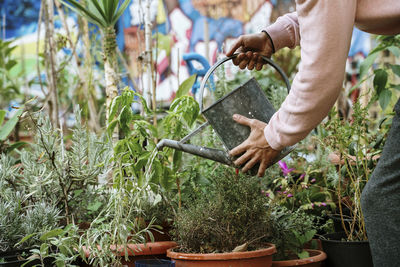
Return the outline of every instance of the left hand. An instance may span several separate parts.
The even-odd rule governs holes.
[[[246,163],[242,170],[244,172],[245,172],[252,168],[256,163],[260,162],[259,170],[257,174],[260,178],[263,176],[267,167],[271,164],[272,160],[277,157],[280,152],[271,148],[266,139],[264,135],[264,129],[267,124],[263,122],[256,119],[251,119],[237,114],[233,114],[233,119],[237,122],[243,125],[250,127],[251,132],[249,136],[243,143],[233,149],[228,153],[232,156],[236,156],[244,153],[233,163],[239,166]]]

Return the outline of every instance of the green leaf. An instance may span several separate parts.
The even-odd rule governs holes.
[[[114,120],[110,123],[109,124],[107,128],[107,132],[110,137],[111,137],[113,132],[114,132],[114,130],[118,123],[118,120]]]
[[[45,241],[52,237],[58,236],[64,233],[63,229],[59,228],[55,228],[57,229],[54,229],[43,234],[40,238],[41,241]]]
[[[378,55],[378,53],[370,53],[364,60],[361,64],[360,67],[360,79],[367,74],[369,69],[374,62]]]
[[[308,258],[309,257],[309,253],[305,250],[301,251],[303,252],[297,253],[297,256],[301,259]]]
[[[197,75],[195,74],[194,74],[184,81],[182,83],[179,87],[176,93],[175,99],[176,99],[183,96],[188,94],[189,91],[192,87],[196,80]]]
[[[385,110],[388,105],[389,104],[391,99],[392,93],[390,90],[386,89],[379,94],[379,102],[382,109],[383,110]]]
[[[400,77],[400,65],[391,65],[391,68],[393,72],[394,73],[398,76]]]
[[[106,14],[105,14],[103,9],[99,4],[97,0],[90,0],[86,3],[88,3],[88,7],[90,8],[91,3],[95,8],[98,14],[101,15],[104,21],[107,21],[107,17]]]
[[[4,110],[0,110],[0,126],[1,126],[4,120],[6,113],[6,111]]]
[[[398,57],[396,58],[400,57],[400,48],[396,46],[391,46],[387,48],[389,51],[395,55],[395,57]]]
[[[60,2],[69,8],[76,13],[87,19],[90,22],[100,27],[101,28],[106,28],[107,26],[106,22],[101,18],[97,17],[96,15],[89,11],[89,9],[82,5],[78,2],[75,0],[67,0],[70,2],[69,3],[64,0],[60,0]],[[93,0],[96,1],[98,0]]]
[[[174,150],[173,157],[173,170],[176,172],[181,167],[182,163],[182,151]]]
[[[377,92],[378,95],[385,89],[388,78],[388,74],[387,74],[386,70],[382,69],[378,69],[374,71],[375,75],[373,82],[374,86],[374,87]]]
[[[46,243],[42,243],[40,247],[40,254],[45,255],[47,254],[48,248],[48,244]]]
[[[391,88],[395,89],[400,91],[400,84],[394,85],[396,84],[391,84],[390,87]]]
[[[94,212],[98,210],[102,205],[102,203],[98,201],[95,201],[97,202],[91,204],[86,208],[89,210]]]
[[[13,117],[8,120],[0,129],[0,141],[4,141],[12,131],[17,123],[18,123],[19,118],[21,115],[23,111],[23,107],[20,107]]]
[[[23,146],[28,144],[27,142],[20,141],[13,143],[11,146],[7,147],[7,153],[9,153],[15,149],[17,149]]]
[[[33,234],[30,234],[22,238],[18,243],[13,246],[16,247],[21,244],[25,242],[37,234],[35,233],[31,233]]]
[[[112,22],[111,23],[112,26],[115,25],[115,24],[120,17],[129,5],[129,4],[131,0],[125,0],[120,6],[117,13],[115,15]]]

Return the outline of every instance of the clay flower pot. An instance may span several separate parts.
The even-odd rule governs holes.
[[[327,258],[327,254],[322,251],[318,250],[306,249],[309,253],[311,257],[301,259],[297,259],[280,261],[273,261],[272,263],[272,267],[293,266],[314,267],[318,267],[322,266],[322,262]]]
[[[253,251],[238,252],[220,253],[196,254],[175,252],[170,249],[167,250],[167,256],[174,260],[175,260],[175,266],[178,267],[216,266],[221,267],[242,267],[246,266],[257,267],[266,267],[271,266],[272,262],[272,256],[276,251],[275,245],[271,244],[266,244],[266,248]]]
[[[128,250],[129,261],[122,260],[122,264],[129,266],[135,266],[135,261],[145,259],[166,259],[166,255],[167,249],[178,246],[176,242],[170,241],[162,241],[158,242],[149,242],[145,244],[127,244]],[[119,245],[119,246],[112,245],[110,247],[116,255],[121,256],[125,256],[124,250],[123,246]],[[90,254],[90,249],[84,248],[85,253],[88,258]],[[84,265],[87,266],[89,265]]]

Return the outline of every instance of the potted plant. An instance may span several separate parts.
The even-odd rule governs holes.
[[[271,214],[274,222],[274,227],[272,241],[276,246],[278,252],[273,257],[272,266],[305,266],[309,267],[314,266],[322,266],[323,262],[326,258],[326,254],[322,251],[317,249],[305,249],[305,245],[311,241],[317,231],[315,225],[314,227],[315,221],[314,216],[307,214],[302,210],[299,209],[292,211],[284,207],[275,206]]]
[[[351,122],[342,120],[333,112],[331,118],[325,126],[329,134],[324,139],[324,143],[331,151],[335,151],[338,157],[337,166],[337,177],[335,186],[335,190],[337,205],[337,219],[343,232],[336,232],[325,235],[321,239],[322,245],[324,250],[328,255],[328,261],[329,266],[372,266],[372,259],[371,255],[361,207],[361,193],[369,178],[377,162],[375,155],[380,153],[382,144],[382,139],[378,138],[382,133],[373,129],[373,124],[368,118],[368,106],[362,107],[360,103],[356,102],[353,106],[354,112]]]
[[[60,212],[57,208],[46,203],[38,203],[35,205],[28,205],[27,198],[18,192],[9,192],[8,194],[0,193],[0,266],[18,266],[28,262],[30,263],[24,266],[32,266],[36,264],[45,263],[37,259],[34,261],[30,261],[32,254],[31,249],[41,245],[40,235],[55,228],[60,218],[59,214]],[[46,266],[50,266],[51,262],[49,258],[46,262]],[[4,175],[0,180],[5,179]],[[2,163],[0,167],[5,167]]]
[[[210,179],[211,183],[202,195],[187,204],[179,210],[175,219],[173,235],[179,246],[168,250],[167,256],[176,261],[176,266],[246,266],[271,266],[272,255],[276,250],[274,245],[267,242],[271,234],[271,223],[266,198],[261,193],[261,189],[258,178],[235,173],[233,169],[222,166],[219,166],[211,175]]]

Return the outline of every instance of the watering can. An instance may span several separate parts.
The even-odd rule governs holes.
[[[221,98],[207,108],[203,109],[203,98],[204,90],[207,80],[217,67],[229,60],[235,58],[237,54],[220,60],[208,70],[204,77],[200,86],[200,111],[208,121],[201,125],[191,133],[179,141],[167,139],[162,139],[157,145],[157,149],[160,150],[164,147],[169,147],[228,165],[235,166],[233,163],[234,159],[229,155],[229,151],[240,144],[247,139],[250,133],[250,128],[235,122],[232,118],[233,114],[238,114],[268,123],[275,111],[271,103],[269,102],[257,81],[253,78]],[[204,147],[185,143],[192,137],[203,129],[210,124],[220,138],[225,148],[224,150]],[[275,69],[283,79],[289,93],[290,87],[290,83],[287,77],[281,68],[269,58],[263,57],[264,61]],[[274,164],[291,152],[294,148],[294,146],[284,148],[281,152],[272,162],[270,166]],[[249,171],[253,174],[257,173],[258,163]]]

